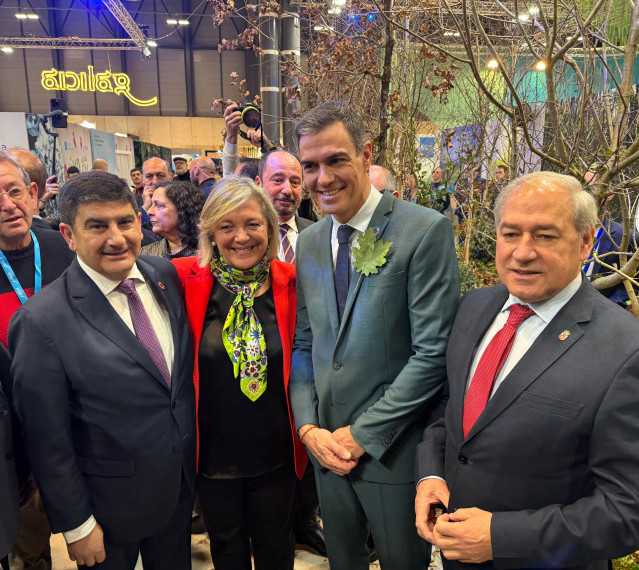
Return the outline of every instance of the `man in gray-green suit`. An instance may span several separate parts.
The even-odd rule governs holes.
[[[428,567],[430,547],[418,537],[414,526],[415,450],[425,426],[441,411],[438,406],[445,379],[445,351],[459,296],[459,280],[450,222],[434,211],[396,199],[390,193],[373,191],[368,176],[373,151],[358,117],[347,104],[327,103],[310,110],[296,127],[304,177],[311,194],[328,216],[300,234],[296,250],[298,313],[291,369],[290,395],[298,433],[314,460],[329,559],[332,570],[358,570],[368,568],[367,535],[372,534],[383,570],[415,570]],[[382,249],[390,243],[386,256],[367,256],[368,268],[352,255],[360,240],[368,240],[370,248]]]

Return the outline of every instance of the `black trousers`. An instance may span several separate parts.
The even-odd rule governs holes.
[[[308,461],[306,470],[302,479],[296,481],[296,497],[293,523],[294,531],[296,535],[314,531],[317,525],[315,517],[319,510],[319,502],[312,463]]]
[[[255,570],[294,570],[294,542],[292,526],[292,515],[295,492],[296,478],[292,463],[283,466],[265,474],[253,477],[226,479],[214,479],[198,475],[196,489],[210,540],[212,560],[216,570],[251,570],[251,551],[254,558]]]
[[[127,542],[114,542],[110,540],[106,532],[104,538],[106,557],[105,561],[90,568],[94,570],[134,570],[139,556],[141,554],[144,570],[191,570],[191,517],[194,500],[194,496],[186,481],[182,477],[179,499],[174,512],[171,518],[162,530],[151,536],[137,541]],[[78,569],[87,569],[90,567],[78,565]]]

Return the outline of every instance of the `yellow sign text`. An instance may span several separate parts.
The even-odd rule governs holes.
[[[53,68],[49,70],[43,70],[41,76],[41,86],[47,90],[97,92],[105,93],[112,92],[118,95],[123,95],[136,106],[152,106],[157,104],[158,100],[157,96],[147,100],[139,100],[130,93],[130,77],[124,73],[114,73],[107,71],[95,74],[93,66],[88,66],[88,72],[79,72],[63,71]]]

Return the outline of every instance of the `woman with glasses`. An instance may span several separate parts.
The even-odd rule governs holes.
[[[199,436],[197,494],[211,542],[211,554],[216,570],[251,570],[251,552],[257,569],[293,570],[294,552],[292,513],[296,474],[301,479],[307,462],[306,452],[296,435],[288,397],[288,385],[296,309],[295,270],[293,265],[276,260],[279,242],[277,215],[266,193],[248,178],[228,176],[215,186],[202,211],[198,257],[174,260],[183,288],[195,354],[194,378]]]

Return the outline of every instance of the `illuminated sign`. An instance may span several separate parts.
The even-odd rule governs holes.
[[[93,92],[97,91],[103,93],[112,92],[118,95],[123,95],[136,106],[149,106],[156,105],[158,101],[157,96],[147,100],[139,100],[130,93],[130,77],[124,73],[114,73],[107,71],[95,74],[93,66],[88,66],[88,73],[84,72],[79,73],[68,71],[61,71],[54,68],[42,71],[41,80],[42,87],[47,90],[64,91],[74,91]]]

